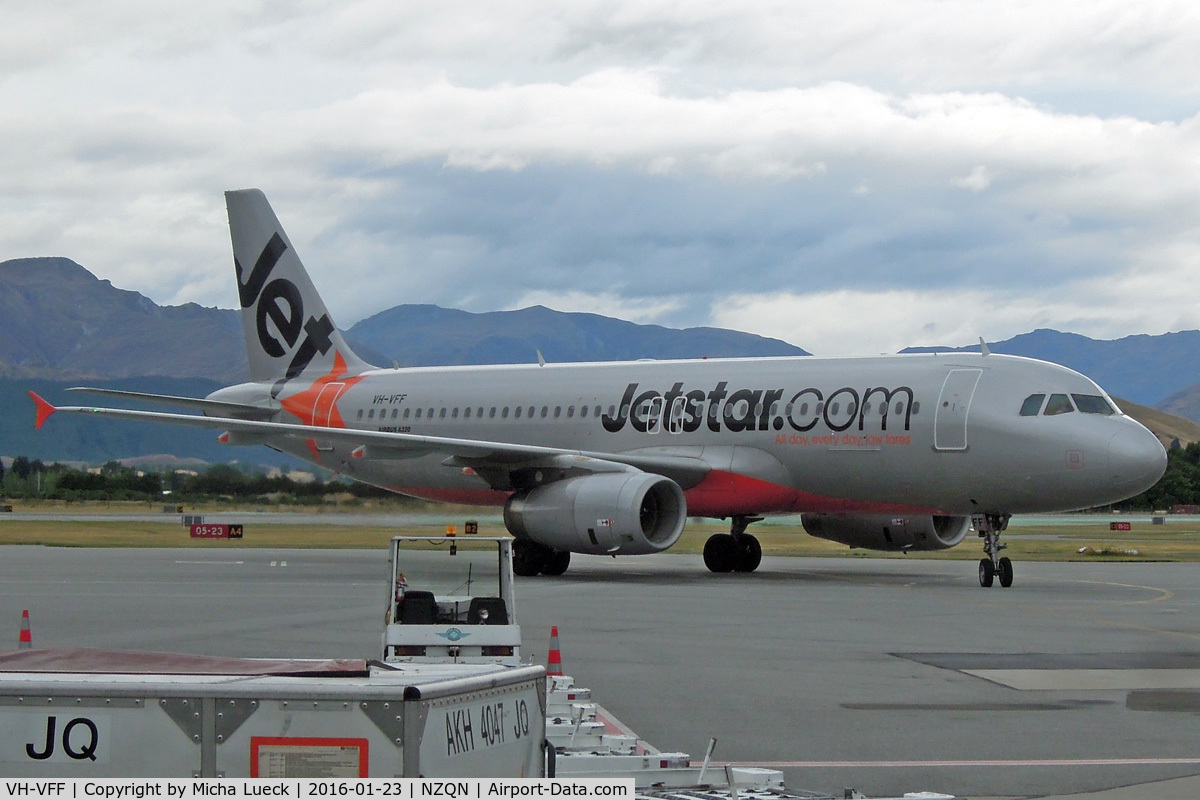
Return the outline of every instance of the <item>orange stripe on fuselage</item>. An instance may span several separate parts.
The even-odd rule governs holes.
[[[863,513],[896,514],[937,514],[937,510],[908,505],[829,497],[801,491],[748,476],[721,470],[709,471],[701,483],[685,491],[688,514],[693,516],[722,517],[737,515],[780,513]]]

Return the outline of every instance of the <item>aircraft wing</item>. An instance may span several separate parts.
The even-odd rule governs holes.
[[[65,413],[165,423],[227,431],[246,443],[262,444],[283,438],[301,441],[318,440],[324,443],[335,442],[352,447],[351,457],[372,459],[411,458],[434,453],[445,453],[448,467],[470,467],[498,488],[505,488],[506,476],[514,470],[544,468],[590,472],[606,472],[630,469],[664,475],[686,489],[698,484],[712,468],[705,460],[689,456],[671,455],[604,453],[503,442],[272,422],[224,417],[85,406],[54,406],[33,392],[28,391],[37,408],[35,427],[39,429],[53,413]]]
[[[79,392],[190,408],[216,416],[232,416],[243,419],[268,419],[277,412],[277,408],[273,408],[205,399],[91,387],[72,387],[65,390],[69,392]]]

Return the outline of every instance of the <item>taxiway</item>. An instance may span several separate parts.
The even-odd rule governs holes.
[[[1200,774],[1196,729],[1200,707],[1200,587],[1191,564],[1020,563],[1013,589],[980,589],[972,562],[919,560],[766,558],[755,575],[708,574],[698,557],[667,555],[639,558],[576,557],[563,578],[521,579],[518,589],[526,655],[544,662],[551,624],[558,624],[565,668],[624,722],[660,747],[702,754],[710,736],[718,737],[716,758],[781,767],[790,786],[834,790],[847,785],[875,794],[927,788],[970,797],[1039,797],[1145,783],[1150,798],[1156,781]],[[35,647],[76,646],[254,656],[376,656],[386,600],[384,551],[223,549],[216,543],[205,549],[99,549],[0,546],[0,620],[10,620],[14,648],[22,609],[30,609]]]

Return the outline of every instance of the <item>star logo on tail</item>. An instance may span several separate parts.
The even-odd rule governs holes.
[[[346,428],[345,423],[337,408],[337,401],[344,392],[362,380],[363,376],[343,378],[348,370],[345,361],[340,352],[335,351],[334,363],[330,372],[317,378],[309,387],[280,401],[283,408],[307,425],[319,427]]]

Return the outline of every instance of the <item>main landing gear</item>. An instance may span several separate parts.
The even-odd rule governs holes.
[[[984,514],[986,515],[972,515],[972,523],[979,535],[984,541],[984,551],[987,556],[979,561],[979,583],[984,588],[991,587],[997,576],[1001,586],[1007,588],[1012,585],[1014,576],[1012,561],[1007,557],[998,557],[1000,551],[1008,546],[999,542],[1000,533],[1006,529],[1011,515]]]
[[[513,543],[513,571],[518,576],[527,577],[542,574],[549,576],[559,576],[565,573],[569,567],[571,555],[570,551],[558,551],[527,539],[516,539]]]
[[[730,533],[715,534],[708,539],[703,550],[704,563],[710,571],[719,573],[732,572],[753,572],[759,566],[762,556],[761,545],[753,535],[746,533],[747,525],[761,520],[761,517],[743,516],[733,516]]]

